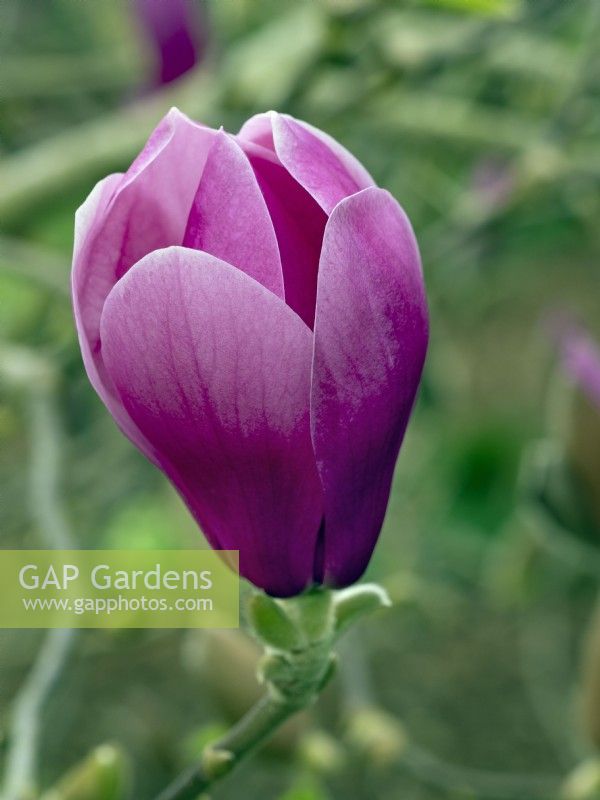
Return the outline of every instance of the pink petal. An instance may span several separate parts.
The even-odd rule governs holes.
[[[152,250],[182,241],[186,220],[214,133],[193,123],[174,108],[161,122],[125,175],[110,177],[99,184],[78,212],[72,281],[75,315],[85,366],[92,384],[109,409],[124,432],[151,458],[155,458],[144,438],[123,409],[102,363],[99,329],[103,305],[115,282],[141,257]]]
[[[113,174],[98,183],[75,215],[74,257],[73,262],[74,267],[72,277],[74,315],[84,364],[90,382],[123,432],[141,449],[150,460],[156,462],[156,456],[151,445],[128,416],[105,373],[103,364],[92,351],[88,337],[85,329],[77,283],[86,266],[86,254],[99,221],[103,219],[107,207],[122,179],[122,174]]]
[[[160,455],[160,464],[178,489],[214,547],[240,549],[241,574],[267,591],[282,596],[298,593],[311,581],[316,539],[322,512],[322,498],[309,432],[309,400],[312,337],[310,331],[283,302],[239,270],[203,252],[173,247],[146,256],[115,286],[105,305],[102,320],[102,346],[106,367],[129,414]]]
[[[219,130],[211,148],[189,216],[183,242],[184,246],[207,252],[242,270],[280,297],[284,296],[282,271],[277,240],[268,209],[248,159],[233,137]]]
[[[93,230],[74,267],[74,290],[78,300],[83,324],[92,352],[96,352],[99,346],[98,333],[103,304],[114,283],[142,256],[158,248],[181,243],[188,214],[212,140],[214,132],[194,124],[177,111],[173,109],[154,131],[144,149],[121,180],[104,212],[95,214]]]
[[[344,148],[330,136],[304,122],[299,121],[288,115],[283,115],[272,113],[272,122],[275,150],[280,161],[289,172],[319,204],[327,214],[331,213],[336,204],[346,197],[374,184],[373,179],[360,163]]]
[[[239,140],[246,143],[250,142],[254,143],[274,152],[275,148],[274,144],[271,117],[271,113],[261,113],[249,118],[244,124],[237,135]]]
[[[384,519],[394,467],[420,380],[428,339],[427,312],[421,266],[416,242],[408,218],[390,194],[378,188],[369,188],[341,202],[334,210],[326,227],[319,273],[312,390],[311,425],[317,463],[325,495],[325,536],[322,571],[325,582],[343,586],[358,579],[367,565]]]

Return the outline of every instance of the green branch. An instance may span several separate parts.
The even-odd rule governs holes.
[[[266,685],[266,693],[227,734],[204,750],[197,764],[174,781],[156,800],[194,800],[237,767],[242,760],[256,750],[292,715],[313,703],[332,676],[336,662],[332,647],[340,633],[358,617],[389,604],[388,596],[378,586],[366,584],[335,592],[324,589],[316,589],[298,597],[285,600],[275,600],[261,593],[252,597],[248,614],[255,636],[265,645],[265,654],[259,665],[259,680]]]
[[[66,549],[72,545],[71,531],[60,497],[62,433],[55,404],[56,373],[51,364],[36,353],[22,348],[2,346],[0,350],[0,379],[14,390],[27,392],[30,430],[30,511],[47,548]],[[73,629],[52,629],[47,633],[30,671],[15,697],[12,709],[1,797],[5,800],[27,800],[35,789],[41,712],[70,652],[75,632]]]
[[[176,105],[191,116],[210,123],[214,118],[215,81],[208,73],[196,74],[179,82],[176,86],[156,93],[148,98],[57,134],[5,158],[0,168],[0,219],[3,225],[17,219],[29,209],[53,196],[58,185],[63,191],[87,180],[91,181],[130,162],[141,148],[152,130],[170,107]]]
[[[266,694],[224,737],[204,751],[199,763],[181,776],[169,787],[158,796],[157,800],[195,800],[201,794],[234,769],[244,758],[255,750],[265,741],[291,716],[302,707],[284,702]]]

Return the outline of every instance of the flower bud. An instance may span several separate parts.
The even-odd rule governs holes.
[[[403,753],[408,743],[407,735],[403,726],[396,718],[379,708],[372,706],[362,706],[352,711],[347,721],[346,730],[346,738],[350,746],[361,752],[366,759],[375,766],[382,767],[388,766],[398,760]]]
[[[42,796],[41,800],[124,800],[128,796],[129,776],[129,765],[124,755],[116,746],[106,744],[97,748],[82,762],[74,767],[61,779],[57,785]]]
[[[578,765],[571,773],[565,782],[561,795],[562,800],[596,800],[600,795],[600,761],[595,758],[591,758]]]
[[[345,760],[345,752],[336,739],[322,730],[311,730],[301,737],[298,746],[298,757],[301,763],[317,774],[328,775],[338,773],[343,767]]]
[[[91,382],[124,434],[171,480],[214,549],[239,551],[241,576],[274,597],[292,597],[319,585],[337,588],[354,584],[366,569],[383,524],[395,465],[420,382],[428,340],[428,322],[424,282],[417,242],[406,214],[390,194],[377,186],[362,165],[334,139],[304,122],[273,112],[250,118],[236,136],[197,124],[173,109],[157,128],[125,175],[111,175],[98,185],[77,214],[72,284],[75,315],[83,358]]]

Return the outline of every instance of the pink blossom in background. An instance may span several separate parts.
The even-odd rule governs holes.
[[[132,0],[134,12],[153,52],[156,64],[156,71],[152,83],[159,86],[170,83],[183,75],[204,60],[209,41],[209,23],[205,0]]]
[[[385,516],[394,467],[418,388],[427,347],[428,327],[424,282],[416,240],[407,216],[389,192],[377,187],[364,167],[336,141],[308,124],[274,112],[253,116],[236,136],[196,124],[175,109],[164,118],[126,174],[113,174],[99,183],[77,214],[73,275],[74,308],[83,357],[90,381],[124,433],[175,485],[213,547],[240,550],[240,572],[254,584],[277,596],[293,596],[316,582],[340,587],[358,580],[368,564]]]
[[[600,346],[584,328],[572,323],[562,326],[557,337],[563,370],[572,382],[576,384],[592,403],[600,409]]]

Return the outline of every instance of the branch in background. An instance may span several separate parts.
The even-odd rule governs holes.
[[[23,240],[4,236],[0,236],[0,272],[29,281],[34,284],[48,290],[61,297],[70,298],[69,285],[69,274],[70,260],[46,249]]]
[[[72,55],[56,54],[33,55],[3,54],[2,63],[2,95],[5,102],[15,98],[19,100],[42,97],[56,97],[99,90],[132,88],[139,83],[141,71],[141,61],[130,48],[112,52],[108,59],[104,50],[98,53]]]
[[[560,776],[504,773],[468,768],[448,763],[422,748],[410,743],[401,763],[425,784],[446,790],[451,789],[458,792],[471,793],[480,800],[545,800],[560,797],[562,782]]]
[[[9,733],[9,746],[6,758],[5,776],[2,791],[2,800],[28,800],[32,797],[36,784],[35,776],[40,727],[40,719],[44,704],[61,672],[73,640],[74,629],[54,629],[49,631],[39,651],[34,665],[15,699],[12,710],[12,721]]]
[[[584,28],[585,33],[584,42],[576,67],[567,83],[566,88],[560,95],[560,100],[551,127],[552,136],[558,141],[564,141],[581,129],[585,122],[581,112],[582,98],[589,87],[588,83],[591,75],[595,75],[598,67],[598,51],[597,44],[600,25],[600,5],[594,0],[589,0],[588,13]],[[595,102],[591,98],[587,104],[588,110],[583,116],[589,116],[589,111],[595,107]]]
[[[58,185],[63,192],[83,181],[91,181],[129,162],[138,153],[151,131],[171,106],[176,105],[190,115],[209,123],[214,120],[215,81],[207,74],[200,78],[195,74],[178,82],[173,87],[155,93],[148,98],[89,122],[83,123],[24,149],[5,159],[0,168],[0,220],[5,224],[12,222],[29,209],[53,196]]]
[[[593,176],[600,176],[600,149],[587,146],[572,146],[567,149],[552,148],[550,143],[543,140],[546,131],[542,120],[484,106],[466,99],[429,91],[402,90],[393,92],[385,91],[367,104],[365,118],[371,121],[364,129],[370,129],[373,135],[392,138],[401,134],[436,140],[450,141],[460,145],[490,147],[525,157],[536,152],[543,146],[549,173],[539,177],[550,179],[559,179],[572,172]]]
[[[15,388],[27,392],[30,427],[30,510],[47,548],[65,549],[72,546],[72,537],[60,498],[61,448],[61,431],[55,404],[55,374],[52,366],[35,354],[23,349],[1,347],[0,352],[0,377]],[[30,800],[36,784],[36,767],[41,715],[51,690],[60,674],[72,645],[75,631],[71,629],[55,629],[48,632],[31,670],[15,699],[12,711],[2,797],[6,800]]]
[[[345,705],[346,736],[350,744],[364,753],[370,762],[384,766],[396,765],[408,770],[425,784],[450,792],[469,792],[481,800],[542,800],[559,796],[562,783],[561,776],[504,773],[474,769],[448,763],[413,742],[404,725],[381,707],[375,694],[360,632],[353,631],[351,637],[346,637],[339,661],[339,671],[343,689],[343,701]]]
[[[31,465],[30,476],[31,511],[46,546],[56,549],[68,549],[74,545],[71,533],[60,498],[60,488],[62,433],[55,404],[54,387],[43,385],[31,388],[29,397]]]

